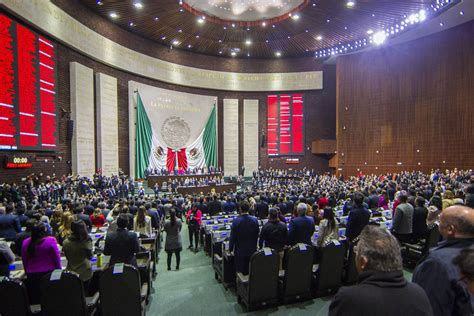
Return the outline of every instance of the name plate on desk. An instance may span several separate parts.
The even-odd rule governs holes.
[[[121,274],[123,273],[124,265],[123,263],[118,263],[114,265],[113,274]]]

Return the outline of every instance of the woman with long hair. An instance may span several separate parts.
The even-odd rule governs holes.
[[[333,209],[329,207],[324,208],[322,219],[319,225],[319,231],[317,241],[316,243],[318,247],[323,247],[330,243],[333,240],[339,240],[339,229],[337,221],[336,221]]]
[[[21,251],[23,266],[27,276],[27,286],[29,294],[30,303],[35,304],[39,304],[40,294],[40,281],[42,277],[53,270],[62,268],[61,263],[60,252],[55,238],[47,235],[47,229],[44,223],[39,220],[34,226],[31,233],[31,237],[24,240]]]
[[[435,194],[431,199],[428,208],[428,212],[426,222],[428,230],[429,229],[433,228],[435,226],[439,226],[439,220],[443,207],[443,203],[442,199],[440,195]]]
[[[53,212],[51,216],[50,223],[50,227],[51,225],[53,235],[56,236],[58,235],[60,224],[61,226],[62,218],[63,214],[62,209],[56,208]]]
[[[88,285],[93,273],[91,267],[90,260],[93,256],[92,247],[92,241],[88,234],[86,224],[81,220],[77,220],[71,223],[71,234],[63,243],[63,251],[68,261],[66,269],[78,273],[80,278],[84,283],[84,288],[87,295],[88,290]]]
[[[172,254],[174,253],[176,257],[176,270],[179,270],[180,260],[180,253],[182,249],[182,245],[180,231],[181,233],[182,224],[181,220],[176,217],[176,212],[174,208],[170,212],[170,220],[166,221],[163,229],[166,233],[165,250],[167,253],[167,263],[168,271],[171,270],[171,266]]]
[[[148,237],[151,237],[152,233],[151,217],[147,215],[146,209],[143,205],[138,208],[137,214],[134,219],[133,224],[133,231],[138,232],[142,235],[144,235]]]
[[[196,204],[192,204],[191,209],[187,212],[186,217],[188,227],[190,244],[189,249],[193,249],[193,237],[194,235],[195,248],[196,253],[198,251],[199,241],[199,234],[201,225],[202,213],[200,209],[199,210]]]
[[[71,234],[72,233],[71,229],[71,225],[74,220],[74,216],[71,213],[67,212],[63,214],[61,226],[60,226],[58,231],[59,233],[57,237],[58,237],[58,241],[62,246],[63,241],[67,239]]]
[[[106,221],[105,216],[104,216],[99,208],[95,208],[94,212],[90,216],[90,218],[91,224],[97,228],[99,228],[103,227]]]

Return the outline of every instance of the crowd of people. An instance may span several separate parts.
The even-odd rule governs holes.
[[[145,170],[145,176],[151,176],[155,175],[159,176],[182,175],[207,175],[222,174],[222,168],[218,167],[208,166],[210,167],[196,168],[192,168],[194,169],[188,168],[184,169],[179,167],[171,171],[166,168],[160,168],[162,169],[154,168],[149,168]]]
[[[183,187],[201,187],[213,185],[222,185],[226,183],[223,176],[217,175],[212,176],[200,177],[192,177],[192,176],[180,178],[176,178],[172,179],[170,178],[161,185],[159,183],[155,183],[153,189],[157,197],[160,192],[176,193],[178,188]]]
[[[461,278],[472,285],[472,249],[474,241],[474,174],[470,171],[453,170],[443,172],[435,170],[429,174],[419,172],[379,175],[361,175],[346,179],[330,175],[316,175],[313,171],[305,170],[292,173],[275,170],[259,170],[254,173],[252,185],[233,192],[204,195],[154,194],[148,195],[125,175],[106,177],[98,173],[91,178],[66,176],[60,178],[31,175],[20,184],[0,184],[0,238],[12,243],[7,247],[5,242],[0,242],[1,257],[0,268],[1,275],[8,275],[8,265],[16,257],[21,257],[27,277],[34,284],[42,275],[60,267],[60,251],[68,258],[68,269],[78,272],[86,286],[90,276],[90,260],[93,248],[88,232],[106,227],[108,231],[103,254],[111,255],[110,263],[121,262],[135,264],[134,255],[139,249],[137,233],[148,237],[160,229],[166,232],[165,250],[168,256],[167,267],[171,269],[172,256],[176,255],[176,269],[180,269],[181,235],[183,220],[187,222],[191,249],[199,251],[199,231],[202,224],[202,216],[240,211],[241,215],[234,220],[231,227],[230,250],[234,253],[237,271],[247,273],[249,259],[258,247],[269,246],[283,256],[286,247],[302,243],[323,247],[331,241],[339,238],[339,227],[345,224],[347,241],[358,245],[357,258],[361,273],[359,283],[370,294],[370,287],[379,282],[413,291],[413,298],[425,294],[435,315],[463,315],[471,306],[466,288],[458,282]],[[439,226],[443,241],[416,268],[413,279],[424,291],[418,289],[400,279],[401,266],[398,262],[399,251],[394,242],[423,240],[429,228]],[[377,231],[370,227],[370,218],[383,210],[391,210],[393,214],[392,232]],[[355,292],[340,291],[330,308],[336,314],[343,315]],[[342,224],[334,214],[338,205],[347,217],[347,223]],[[392,285],[379,278],[379,272],[400,282]],[[315,226],[319,226],[318,240],[311,240]],[[257,218],[269,220],[260,231]],[[371,236],[380,236],[382,245],[375,243]],[[383,267],[391,260],[395,260],[394,264]],[[287,222],[288,213],[292,218]]]

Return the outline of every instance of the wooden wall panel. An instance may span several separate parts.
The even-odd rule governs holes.
[[[339,167],[344,175],[353,175],[359,170],[366,174],[373,173],[408,170],[419,170],[428,171],[432,168],[472,168],[474,164],[474,36],[474,21],[434,35],[396,46],[378,49],[368,52],[340,57],[337,62],[337,147]]]

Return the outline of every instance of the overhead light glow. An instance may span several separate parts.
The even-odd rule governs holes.
[[[293,15],[290,17],[294,20],[299,20],[300,16],[297,14]]]
[[[251,45],[252,44],[251,40],[246,40],[245,43],[247,45]]]
[[[348,1],[346,4],[347,7],[349,8],[353,8],[355,6],[355,2],[353,1]]]
[[[177,40],[173,40],[172,43],[174,46],[178,46],[180,43],[181,42]]]
[[[143,8],[143,4],[140,2],[135,2],[134,5],[137,9],[139,9]]]
[[[373,35],[373,40],[374,44],[379,45],[383,44],[385,42],[386,38],[387,37],[385,32],[383,31],[379,31]]]
[[[133,22],[129,22],[129,25],[130,27],[134,27],[136,24]]]
[[[265,21],[263,22],[262,23],[262,27],[266,27],[266,25],[267,25]]]
[[[373,30],[371,29],[370,28],[367,32],[367,34],[370,34],[368,35],[373,34]]]
[[[324,38],[320,35],[315,38],[319,41],[320,41]]]
[[[236,56],[236,52],[234,51],[232,51],[231,54],[231,56],[235,57]]]
[[[96,3],[98,5],[103,5],[103,2],[99,0],[97,0]]]
[[[196,21],[200,24],[203,24],[205,21],[205,19],[201,18],[200,18]]]
[[[114,18],[118,18],[118,17],[117,13],[113,12],[112,11],[109,15],[110,17],[116,19]]]
[[[281,56],[281,52],[276,52],[275,55],[276,57],[280,57]]]

